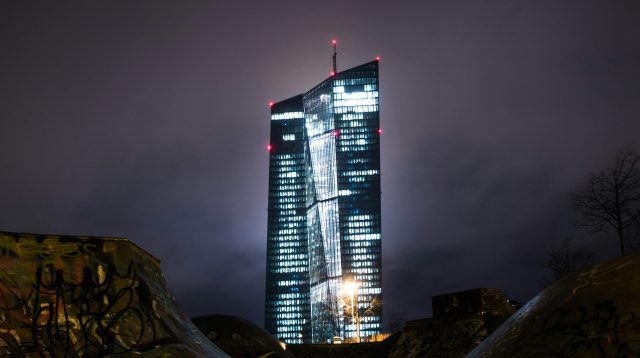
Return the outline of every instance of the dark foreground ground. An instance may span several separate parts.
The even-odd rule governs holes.
[[[130,356],[159,357],[309,358],[324,357],[381,357],[398,358],[449,357],[640,357],[640,254],[621,257],[566,276],[541,292],[516,312],[500,290],[476,289],[432,297],[434,317],[406,323],[402,332],[376,343],[320,345],[284,345],[260,327],[241,318],[228,316],[203,316],[190,320],[175,303],[162,274],[158,260],[126,239],[31,234],[0,232],[0,357],[126,357]]]

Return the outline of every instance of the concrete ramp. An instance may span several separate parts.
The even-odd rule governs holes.
[[[207,337],[226,353],[233,357],[258,357],[281,358],[295,358],[286,348],[286,344],[280,342],[268,332],[254,323],[242,318],[228,315],[209,315],[192,318],[192,321]]]
[[[195,327],[184,313],[178,308],[161,272],[159,260],[126,239],[25,234],[0,232],[0,356],[23,357],[84,357],[137,355],[159,357],[228,357]]]
[[[634,254],[599,264],[593,267],[567,276],[544,290],[527,303],[476,348],[467,357],[594,357],[640,357],[640,254]]]

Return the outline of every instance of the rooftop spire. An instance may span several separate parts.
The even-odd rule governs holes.
[[[333,69],[332,73],[333,75],[337,74],[337,43],[336,39],[333,39],[332,42],[334,52],[333,53]]]

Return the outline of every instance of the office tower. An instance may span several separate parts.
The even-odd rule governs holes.
[[[381,332],[381,283],[380,140],[378,82],[378,60],[342,72],[336,73],[307,92],[271,105],[271,118],[267,263],[265,328],[278,338],[289,343],[329,342],[334,336],[355,339],[358,330],[362,339]],[[357,287],[353,293],[354,282]]]
[[[271,138],[270,145],[268,222],[267,263],[265,313],[265,328],[279,339],[289,343],[309,343],[310,323],[307,222],[306,213],[306,180],[304,128],[305,124],[302,94],[272,105],[271,112]]]

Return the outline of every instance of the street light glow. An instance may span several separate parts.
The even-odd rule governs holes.
[[[359,312],[358,291],[360,287],[360,283],[355,281],[348,280],[343,283],[343,292],[345,297],[350,297],[351,305],[351,309],[352,321],[356,327],[356,342],[359,343],[361,342],[360,333],[360,321]]]
[[[351,297],[355,295],[359,287],[360,286],[358,282],[352,281],[346,281],[343,286],[345,294],[345,296],[347,296]]]

